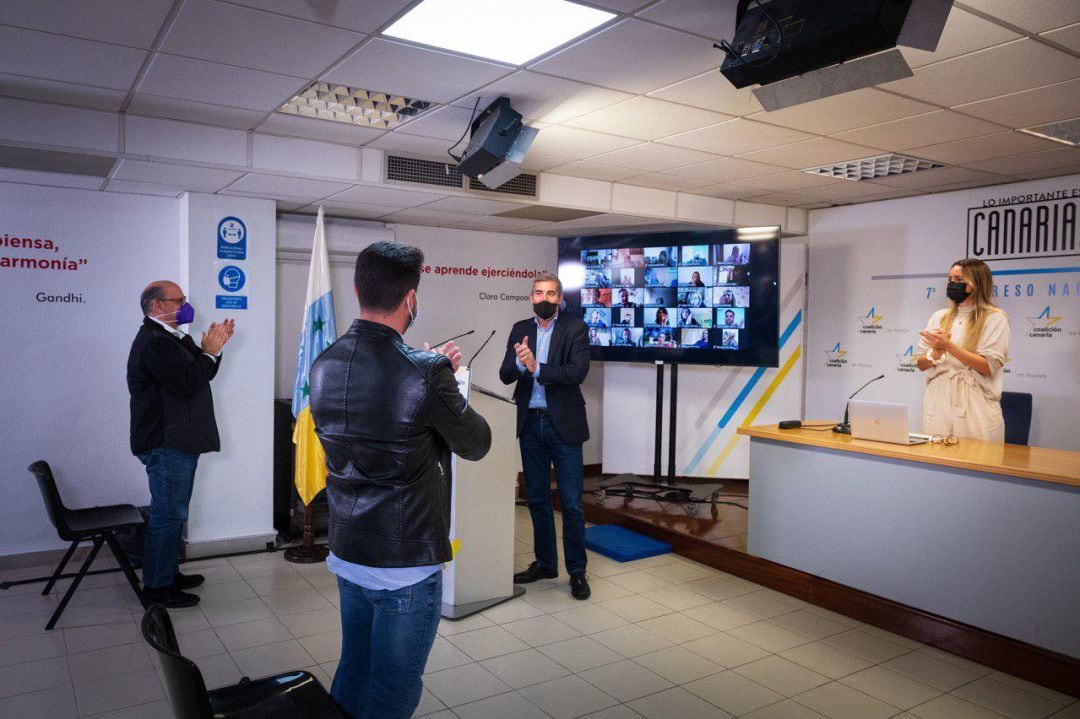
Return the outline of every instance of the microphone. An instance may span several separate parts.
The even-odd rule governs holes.
[[[846,403],[844,417],[842,423],[833,428],[834,432],[842,434],[851,434],[851,430],[849,420],[848,404]],[[853,398],[860,392],[872,383],[884,378],[884,373],[866,383],[849,396],[848,401]]]
[[[477,351],[471,357],[466,365],[466,368],[470,368],[473,361],[480,353],[486,346],[494,336],[496,334],[496,330],[492,330],[490,335],[486,338]]]
[[[462,337],[470,335],[475,333],[475,329],[473,329],[458,335],[450,338],[441,342],[435,343],[429,346],[434,348],[443,346],[448,342],[458,339]]]

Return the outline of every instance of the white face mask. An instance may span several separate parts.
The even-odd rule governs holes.
[[[405,331],[408,331],[416,322],[419,316],[418,302],[415,301],[415,295],[413,304],[407,304],[410,316],[410,323],[406,326]]]

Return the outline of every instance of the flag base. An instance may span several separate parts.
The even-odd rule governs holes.
[[[326,560],[329,551],[327,546],[323,545],[315,545],[311,547],[302,546],[289,548],[284,553],[284,558],[288,561],[292,563],[308,564],[322,562]]]

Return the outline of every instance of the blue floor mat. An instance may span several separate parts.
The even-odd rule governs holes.
[[[585,532],[587,548],[621,562],[628,561],[670,553],[671,545],[616,525],[600,525],[586,528]]]

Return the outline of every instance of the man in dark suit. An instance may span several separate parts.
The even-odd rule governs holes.
[[[563,520],[564,561],[570,578],[571,593],[577,599],[586,600],[591,593],[586,576],[585,530],[582,503],[583,481],[583,443],[589,438],[584,399],[580,389],[589,369],[589,330],[583,320],[558,312],[563,298],[562,285],[557,276],[543,273],[534,278],[531,296],[535,317],[517,322],[511,331],[499,376],[505,384],[517,383],[513,394],[517,405],[517,428],[529,507],[533,523],[535,561],[525,570],[514,575],[515,583],[528,583],[558,576],[558,556],[548,469],[554,464]]]
[[[146,467],[151,495],[150,513],[146,531],[143,560],[143,580],[147,601],[170,607],[188,607],[199,603],[199,596],[183,591],[202,584],[203,576],[178,573],[177,551],[183,525],[187,518],[195,471],[200,454],[221,449],[214,413],[210,384],[220,365],[222,348],[234,332],[234,320],[215,323],[202,335],[200,347],[178,326],[192,322],[195,313],[178,284],[161,280],[145,287],[139,302],[145,318],[130,349],[127,368],[131,418],[130,431],[131,450]]]

